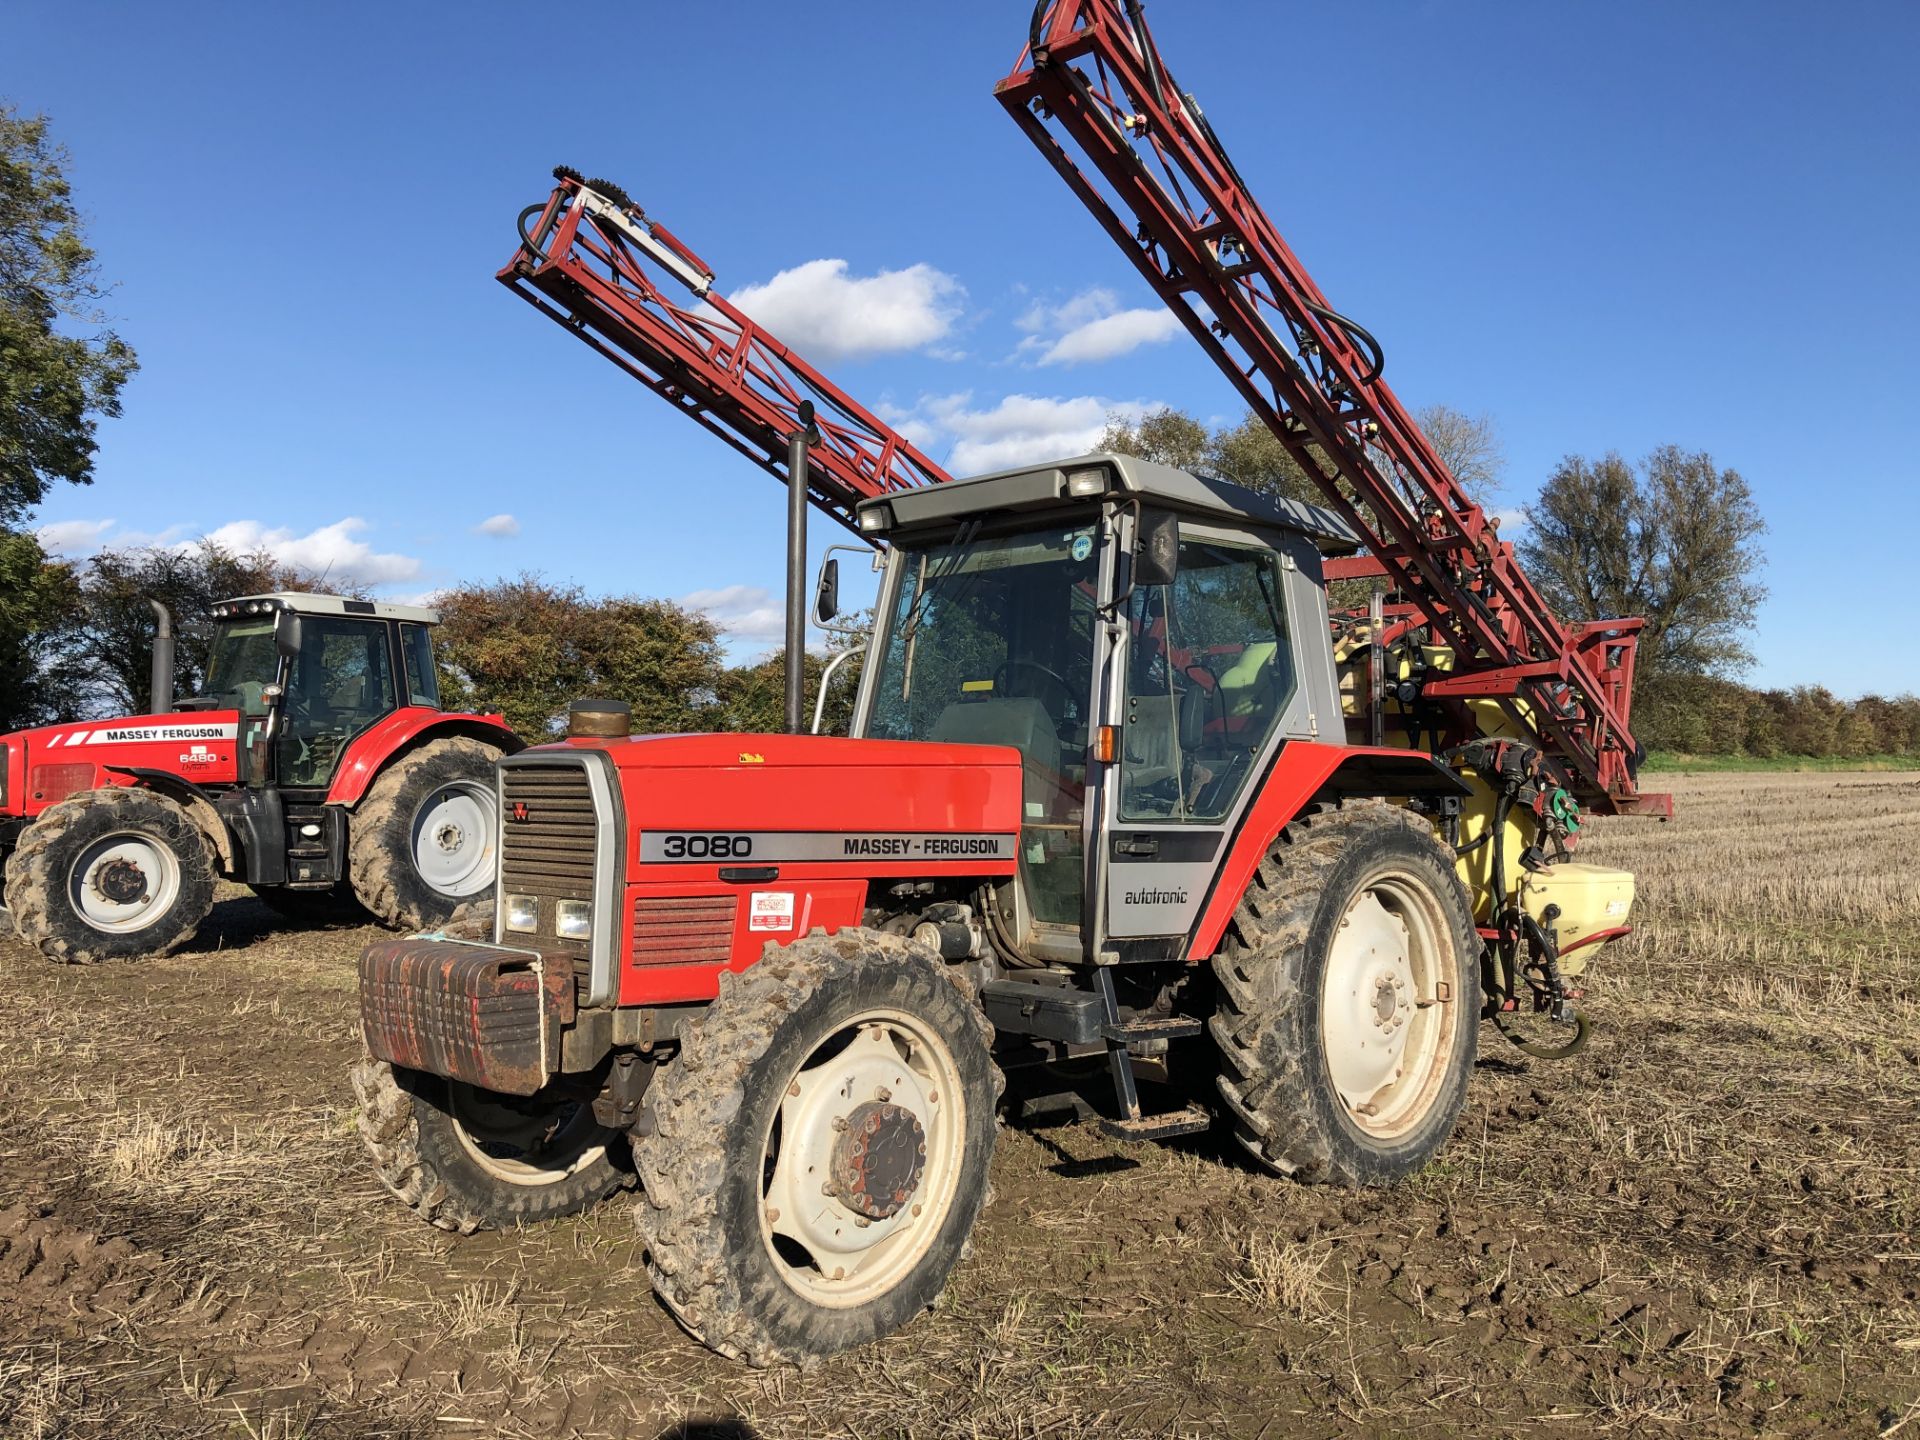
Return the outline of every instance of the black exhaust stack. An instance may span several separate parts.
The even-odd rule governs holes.
[[[813,402],[805,399],[798,406],[799,427],[789,436],[788,475],[789,494],[785,632],[785,729],[790,734],[806,733],[805,698],[805,667],[807,511],[809,500],[808,448],[820,440]]]
[[[150,677],[150,693],[151,713],[158,714],[172,712],[174,702],[174,691],[175,642],[169,609],[159,601],[149,599],[149,604],[157,617],[157,627],[152,650]]]

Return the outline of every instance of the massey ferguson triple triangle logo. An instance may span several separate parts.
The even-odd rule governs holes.
[[[511,817],[515,822],[524,823],[528,821],[530,813],[527,803],[523,801],[513,803],[511,810]]]

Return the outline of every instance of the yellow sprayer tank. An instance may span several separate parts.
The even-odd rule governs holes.
[[[1565,860],[1538,872],[1522,872],[1519,900],[1525,912],[1545,924],[1547,907],[1558,906],[1559,912],[1552,922],[1561,954],[1560,968],[1565,975],[1576,975],[1584,969],[1590,948],[1573,948],[1597,933],[1616,929],[1627,924],[1634,896],[1634,875],[1626,870]]]

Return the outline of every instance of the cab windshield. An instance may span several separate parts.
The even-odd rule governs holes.
[[[271,616],[219,626],[211,648],[204,688],[205,695],[216,697],[236,696],[236,708],[250,715],[264,714],[263,688],[275,679],[278,663],[273,620]]]
[[[874,738],[996,744],[1018,748],[1024,761],[1023,875],[1034,919],[1053,925],[1078,926],[1082,885],[1081,824],[1086,774],[1098,558],[1094,526],[1086,525],[901,548],[901,576],[876,679],[867,734]]]

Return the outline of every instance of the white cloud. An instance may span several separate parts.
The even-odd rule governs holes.
[[[1115,402],[1096,396],[1053,398],[1014,394],[987,408],[975,408],[968,392],[953,395],[924,397],[916,412],[919,424],[952,444],[946,464],[956,475],[963,476],[1085,454],[1094,448],[1112,416],[1136,420],[1155,407],[1146,401]]]
[[[945,337],[960,314],[965,291],[955,278],[922,262],[900,270],[883,270],[871,276],[848,276],[848,261],[820,258],[780,272],[764,285],[751,285],[731,293],[732,302],[783,341],[817,360],[830,361],[921,348]]]
[[[124,551],[151,547],[187,551],[206,540],[237,554],[263,553],[325,581],[379,587],[415,578],[423,567],[419,557],[375,550],[357,534],[369,528],[366,520],[351,516],[302,534],[253,520],[234,520],[205,533],[181,524],[157,533],[118,528],[114,519],[61,521],[38,528],[37,535],[49,553],[78,557],[105,550]],[[488,524],[512,517],[495,516]]]
[[[519,535],[521,528],[520,522],[512,514],[502,513],[491,516],[473,527],[475,533],[496,538],[508,538]]]
[[[240,554],[264,552],[282,563],[306,571],[320,581],[378,586],[414,579],[422,567],[418,557],[376,551],[356,534],[368,528],[366,520],[351,516],[299,536],[287,528],[269,528],[254,520],[232,521],[208,533],[205,539]]]
[[[1162,343],[1180,332],[1180,320],[1171,310],[1160,307],[1121,309],[1113,291],[1097,287],[1080,292],[1057,306],[1036,300],[1014,323],[1027,334],[1014,353],[1042,365],[1070,365],[1103,361],[1128,354],[1144,345]]]
[[[1177,316],[1165,309],[1128,309],[1089,322],[1065,333],[1040,355],[1039,364],[1073,364],[1101,361],[1128,354],[1144,345],[1162,343],[1177,334],[1181,327]]]
[[[784,641],[784,603],[764,587],[736,584],[717,588],[696,590],[682,597],[678,603],[711,619],[728,639],[745,646],[777,646]]]
[[[68,556],[87,555],[100,548],[104,537],[116,523],[112,518],[98,520],[75,520],[56,522],[39,527],[35,533],[42,548],[50,554]]]

